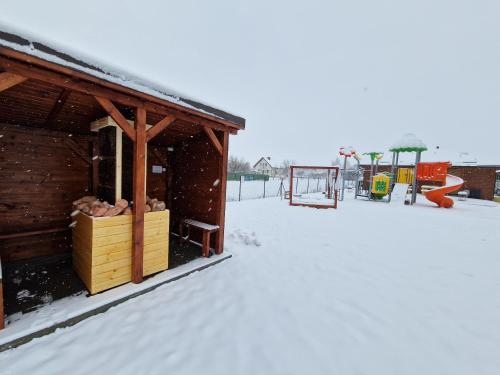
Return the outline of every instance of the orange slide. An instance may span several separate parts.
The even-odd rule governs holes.
[[[425,197],[430,201],[436,203],[440,207],[449,208],[453,207],[454,201],[450,198],[444,195],[460,189],[464,182],[462,178],[448,174],[446,176],[446,182],[444,186],[438,187],[429,191],[424,193]]]

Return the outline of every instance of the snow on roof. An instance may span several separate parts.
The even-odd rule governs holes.
[[[58,46],[53,42],[48,43],[44,41],[37,40],[25,32],[21,32],[10,27],[0,24],[0,46],[4,47],[39,58],[43,60],[67,67],[93,76],[97,78],[129,88],[181,106],[190,109],[224,120],[229,121],[239,126],[244,127],[245,123],[245,119],[187,97],[172,90],[119,70],[75,51],[71,51],[66,47],[62,47]]]
[[[436,148],[430,150],[422,156],[422,161],[449,161],[455,166],[496,166],[500,165],[500,162],[486,159],[480,158],[476,155],[465,151],[455,152],[441,148],[436,147]]]
[[[410,152],[423,151],[427,150],[427,148],[423,141],[418,138],[412,133],[404,134],[402,138],[396,142],[390,147],[390,151],[397,152]]]
[[[421,162],[450,162],[454,166],[490,167],[496,167],[500,166],[500,161],[476,156],[474,154],[464,151],[458,152],[439,147],[430,147],[428,151],[422,154]],[[415,161],[415,154],[404,153],[399,155],[399,166],[414,165]],[[387,153],[379,163],[379,164],[390,165],[391,163],[392,154]],[[365,159],[361,164],[367,164]]]

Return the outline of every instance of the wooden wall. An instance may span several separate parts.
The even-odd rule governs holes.
[[[147,149],[146,185],[146,194],[151,198],[157,198],[158,200],[167,201],[168,174],[171,172],[167,166],[167,146],[154,146],[148,144]],[[133,143],[123,134],[123,147],[122,170],[122,197],[128,200],[132,200],[133,192],[132,186],[133,178]],[[166,169],[163,173],[152,173],[153,165],[160,166]]]
[[[172,222],[176,222],[178,218],[189,218],[212,224],[217,224],[220,188],[221,184],[216,182],[219,178],[219,166],[221,157],[205,134],[201,134],[175,145],[171,160],[171,167],[173,176],[171,206]],[[201,242],[201,238],[193,231],[193,239]],[[177,226],[172,230],[177,233]],[[213,235],[212,241],[216,240]]]
[[[71,203],[82,196],[91,194],[92,184],[92,167],[86,162],[66,144],[65,139],[69,138],[91,155],[91,145],[98,140],[95,135],[79,135],[36,128],[0,124],[0,236],[33,231],[41,231],[49,229],[68,228],[70,221]],[[166,201],[172,216],[172,223],[177,218],[191,218],[212,224],[217,224],[220,191],[219,172],[220,156],[205,134],[201,133],[191,138],[175,144],[173,152],[168,151],[166,146],[148,145],[147,194],[151,197]],[[63,231],[0,240],[0,256],[4,262],[71,251],[71,231]],[[167,170],[159,174],[152,173],[152,165],[163,165]],[[124,185],[126,185],[128,165],[124,157]],[[193,239],[201,241],[201,237],[193,232]],[[213,236],[211,246],[215,247],[215,236]],[[124,155],[127,148],[124,141]],[[172,230],[177,233],[177,225]]]
[[[147,167],[146,172],[147,176],[146,185],[146,193],[149,197],[168,202],[167,190],[172,171],[170,169],[168,165],[168,156],[167,147],[154,146],[149,144],[148,148]],[[165,168],[165,170],[160,173],[153,173],[153,166]]]
[[[41,129],[0,124],[0,236],[10,234],[58,228],[67,228],[70,222],[71,203],[79,197],[89,194],[91,187],[91,166],[66,143],[68,138],[89,153],[93,137]],[[70,231],[9,239],[0,241],[0,255],[3,261],[8,261],[57,253],[70,250],[71,236]]]

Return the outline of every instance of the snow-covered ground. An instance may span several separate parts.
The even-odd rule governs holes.
[[[71,327],[0,354],[0,374],[334,374],[440,374],[498,374],[500,367],[500,206],[491,202],[477,201],[457,202],[453,210],[434,208],[421,197],[414,207],[353,200],[350,196],[335,209],[321,210],[303,207],[292,207],[275,198],[229,203],[227,213],[227,247],[234,255],[230,260],[157,289]]]

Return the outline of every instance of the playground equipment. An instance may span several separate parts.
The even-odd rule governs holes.
[[[389,149],[393,153],[392,156],[391,179],[393,179],[398,171],[399,155],[403,152],[416,152],[415,165],[416,167],[420,161],[422,152],[427,150],[426,145],[412,133],[407,133],[397,142]],[[413,173],[412,188],[412,195],[411,199],[410,204],[414,204],[416,202],[417,186],[417,173]],[[393,181],[391,180],[391,186]]]
[[[371,195],[374,199],[381,199],[390,193],[390,186],[391,180],[390,176],[386,173],[382,173],[376,175],[372,177],[372,187],[370,191]]]
[[[412,184],[412,183],[414,176],[414,168],[398,168],[397,172],[396,183]]]
[[[464,182],[462,178],[448,174],[447,173],[448,167],[452,164],[448,162],[426,162],[424,163],[420,162],[417,167],[417,181],[423,181],[438,182],[443,184],[442,186],[438,186],[422,193],[430,201],[436,203],[439,207],[450,208],[454,206],[454,202],[451,198],[444,196],[447,194],[459,190],[462,186]]]
[[[391,179],[386,173],[378,174],[378,170],[379,162],[383,157],[383,153],[374,151],[365,153],[362,155],[369,155],[371,162],[370,166],[369,185],[368,190],[366,195],[361,193],[361,187],[362,181],[360,182],[358,177],[355,192],[355,198],[362,197],[372,200],[382,201],[385,196],[388,196],[388,200],[385,201],[390,202],[391,186]],[[359,166],[360,157],[357,158]]]
[[[290,177],[289,204],[292,206],[305,206],[319,208],[337,208],[338,199],[337,192],[337,180],[340,172],[339,167],[331,166],[290,166]],[[300,174],[309,173],[324,178],[325,184],[325,190],[323,193],[307,194],[298,194],[294,193],[294,174]]]
[[[379,160],[383,157],[383,153],[379,152],[370,152],[362,154],[369,155],[371,160],[369,182],[369,188],[366,195],[361,193],[361,183],[357,182],[355,193],[355,199],[359,196],[378,201],[390,202],[394,191],[396,201],[405,201],[408,189],[408,185],[412,185],[410,205],[416,203],[417,187],[417,181],[438,182],[441,186],[422,186],[422,192],[427,199],[435,203],[439,206],[449,208],[453,206],[454,201],[451,198],[444,196],[448,193],[459,190],[464,182],[461,178],[447,174],[447,170],[451,163],[447,162],[428,162],[424,163],[420,162],[422,152],[427,150],[426,145],[412,133],[406,134],[390,148],[392,155],[391,173],[378,173]],[[409,168],[399,168],[399,155],[404,152],[411,152],[416,154],[415,161],[415,167]],[[359,163],[359,155],[357,159]]]
[[[344,160],[342,172],[341,178],[342,176],[342,183],[340,196],[340,200],[343,201],[344,197],[345,185],[346,174],[347,168],[347,159],[350,157],[354,157],[357,155],[355,150],[354,150],[352,146],[348,146],[350,147],[340,147],[339,154],[344,157]]]

